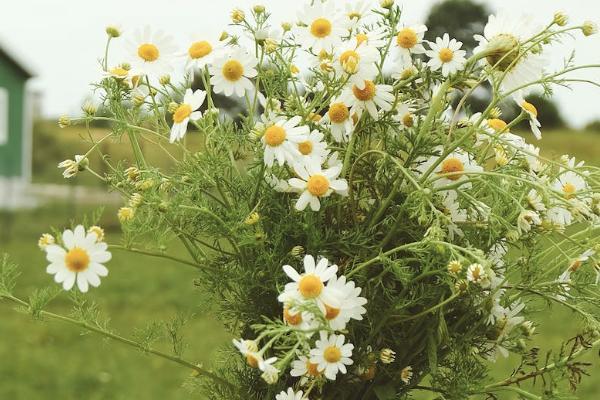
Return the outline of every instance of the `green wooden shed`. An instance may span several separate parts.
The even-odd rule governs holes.
[[[32,109],[31,98],[27,88],[27,82],[33,75],[21,62],[0,43],[0,208],[13,208],[18,207],[31,179]]]

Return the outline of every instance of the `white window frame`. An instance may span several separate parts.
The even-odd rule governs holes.
[[[0,145],[4,145],[8,142],[9,136],[9,93],[6,88],[0,87]]]

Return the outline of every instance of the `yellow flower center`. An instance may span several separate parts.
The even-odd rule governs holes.
[[[109,71],[110,73],[111,74],[118,77],[126,77],[128,74],[128,70],[125,69],[121,67],[116,67],[114,68],[113,68]]]
[[[323,357],[328,363],[337,363],[341,358],[341,352],[339,348],[334,346],[330,346],[326,348],[325,348],[324,352]]]
[[[445,177],[451,180],[456,180],[460,178],[461,174],[464,170],[464,165],[460,159],[452,157],[447,159],[442,162],[441,169],[441,174],[451,174]]]
[[[311,376],[312,377],[317,377],[321,375],[321,374],[318,370],[318,364],[312,363],[309,361],[307,361],[306,364],[307,371],[307,375]]]
[[[310,141],[305,141],[298,144],[298,149],[302,155],[310,155],[313,149],[313,143]]]
[[[174,114],[173,115],[173,119],[175,123],[180,123],[190,116],[192,112],[192,109],[190,105],[186,104],[181,104],[176,110]]]
[[[569,268],[571,272],[577,272],[577,271],[581,266],[583,264],[581,260],[576,260],[572,262]]]
[[[476,281],[480,280],[481,276],[481,270],[478,268],[476,268],[472,270],[472,277],[473,281]]]
[[[338,124],[345,122],[349,117],[349,111],[347,106],[343,103],[332,103],[328,111],[329,119],[330,117],[331,122]]]
[[[575,194],[577,190],[575,186],[571,183],[565,183],[562,188],[565,198],[569,199],[574,197]]]
[[[289,309],[286,307],[284,307],[283,314],[284,319],[289,325],[296,326],[302,323],[302,317],[300,312],[299,312],[295,314],[290,313]]]
[[[369,80],[365,80],[365,86],[362,90],[355,86],[353,86],[352,90],[355,97],[359,100],[364,101],[368,101],[373,99],[375,95],[376,88],[374,83]]]
[[[397,37],[397,45],[405,49],[410,49],[414,47],[418,42],[418,38],[416,33],[413,29],[409,28],[404,28],[398,32]]]
[[[303,297],[308,298],[314,298],[318,297],[321,293],[323,289],[323,284],[318,276],[311,274],[305,274],[300,280],[298,284],[299,291]]]
[[[325,195],[329,189],[329,181],[325,176],[321,175],[313,175],[308,179],[307,184],[307,188],[310,193],[315,196],[319,197]]]
[[[151,62],[156,61],[159,57],[160,52],[156,45],[149,43],[144,43],[138,47],[138,56],[147,62]]]
[[[354,19],[359,20],[361,18],[361,14],[360,13],[355,11],[356,12],[351,12],[347,14],[349,19]]]
[[[364,43],[368,43],[368,37],[367,35],[363,33],[360,33],[356,35],[357,44],[360,45]]]
[[[439,58],[443,63],[447,63],[453,60],[454,56],[454,52],[450,49],[448,48],[444,48],[439,51]]]
[[[522,107],[523,109],[531,114],[535,117],[539,116],[538,115],[538,112],[535,106],[534,105],[530,103],[525,101],[524,103],[523,101]]]
[[[250,354],[247,354],[246,358],[248,365],[252,368],[258,368],[259,364],[259,360],[254,356]]]
[[[347,50],[340,55],[340,63],[346,73],[352,74],[357,72],[357,69],[360,58],[359,54],[353,50]]]
[[[239,61],[235,60],[229,60],[223,65],[222,69],[222,73],[225,78],[226,79],[231,82],[235,82],[239,80],[243,76],[244,70],[243,66]]]
[[[499,132],[503,131],[507,126],[506,122],[500,119],[494,118],[495,119],[490,119],[487,121],[489,126],[490,126],[494,131]]]
[[[68,251],[65,257],[65,263],[67,268],[72,272],[80,272],[85,271],[88,267],[90,262],[90,258],[88,252],[80,247],[75,247]]]
[[[272,147],[275,147],[280,145],[285,141],[286,135],[285,129],[278,125],[274,125],[266,129],[264,136],[266,144]]]
[[[405,126],[409,128],[413,126],[414,122],[414,120],[412,114],[408,113],[403,116],[402,121],[404,125]]]
[[[330,35],[332,30],[332,26],[331,22],[327,19],[323,18],[318,18],[312,22],[310,27],[310,31],[312,35],[318,38],[324,38]]]
[[[340,313],[341,310],[338,308],[331,307],[325,304],[326,313],[325,318],[328,320],[332,320],[336,318]]]
[[[212,52],[212,47],[209,42],[205,41],[198,41],[193,43],[188,50],[188,53],[191,59],[199,59],[206,56]]]

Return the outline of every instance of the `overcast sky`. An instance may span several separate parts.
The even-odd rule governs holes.
[[[184,44],[190,33],[201,33],[213,38],[223,31],[229,21],[229,11],[235,7],[246,9],[257,3],[265,5],[272,13],[275,22],[294,20],[296,8],[302,1],[292,0],[104,0],[100,1],[82,0],[19,0],[3,2],[0,14],[0,42],[18,55],[37,76],[31,85],[43,95],[43,113],[49,117],[65,113],[77,113],[82,102],[89,90],[89,83],[98,78],[99,71],[97,59],[102,55],[105,42],[104,26],[111,24],[119,24],[129,31],[146,24],[169,31]],[[484,2],[493,10],[506,8],[513,11],[534,14],[543,21],[549,21],[556,10],[566,11],[573,22],[588,20],[600,21],[600,2],[596,0],[493,0]],[[600,89],[588,86],[579,85],[572,91],[565,89],[556,89],[556,98],[560,103],[563,115],[575,126],[581,126],[593,119],[600,119]],[[573,47],[577,50],[577,61],[581,64],[600,64],[600,34],[586,39],[578,34],[576,40],[569,40],[554,49],[550,68],[559,67],[568,48]],[[405,20],[423,22],[428,10],[435,0],[397,0],[403,5]],[[587,72],[585,76],[600,82],[600,71]],[[343,4],[344,0],[330,0]]]

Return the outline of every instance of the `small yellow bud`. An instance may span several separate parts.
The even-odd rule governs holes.
[[[159,78],[159,83],[164,86],[164,85],[168,85],[171,81],[171,79],[170,75],[164,75]]]
[[[87,102],[86,100],[82,106],[82,111],[88,116],[93,116],[95,115],[97,111],[97,107],[96,106],[93,102],[88,100]]]
[[[106,27],[105,31],[108,36],[112,38],[116,38],[120,37],[122,33],[120,28],[118,26],[112,25],[110,25]]]
[[[272,53],[277,50],[277,42],[271,38],[267,38],[264,42],[264,48],[267,54],[268,52],[268,54]]]
[[[396,353],[391,349],[387,348],[385,348],[381,350],[380,355],[380,360],[381,360],[383,364],[390,364],[394,362]]]
[[[394,3],[394,0],[380,0],[380,6],[383,8],[389,9],[393,7]]]
[[[557,25],[562,27],[566,25],[568,23],[569,17],[564,12],[560,11],[559,11],[554,14],[554,18],[553,22]]]
[[[130,221],[134,218],[135,212],[132,208],[128,207],[123,207],[118,210],[117,216],[119,220],[122,224],[126,223]]]
[[[253,212],[245,219],[244,223],[247,225],[253,225],[257,223],[260,219],[260,216],[258,212]]]
[[[219,39],[219,41],[224,41],[230,37],[230,35],[225,31],[223,31],[220,36]]]
[[[136,181],[139,177],[140,176],[140,172],[138,168],[136,167],[130,167],[125,170],[125,176],[126,174],[128,180],[132,182]]]
[[[450,274],[455,276],[459,274],[463,268],[461,262],[457,260],[453,260],[448,263],[447,269]]]
[[[493,107],[489,114],[490,119],[500,119],[502,115],[502,112],[500,108],[498,107]]]
[[[582,31],[585,36],[590,36],[596,34],[598,30],[598,28],[595,22],[589,21],[584,22],[584,23],[582,27]]]
[[[71,121],[70,117],[63,115],[64,116],[60,116],[58,120],[58,124],[60,128],[64,128],[69,126],[71,125]]]
[[[456,282],[455,286],[455,290],[460,293],[463,293],[467,291],[468,289],[468,281],[466,280],[460,280]]]
[[[283,22],[282,21],[281,26],[284,32],[287,32],[291,30],[292,28],[292,24],[288,22]]]
[[[142,195],[138,193],[133,193],[129,200],[129,204],[132,208],[136,208],[140,206],[143,202],[143,197]]]
[[[167,109],[170,114],[174,114],[178,108],[179,106],[180,105],[176,102],[170,102],[168,105]]]
[[[300,72],[299,68],[295,65],[291,64],[293,65],[290,65],[290,68],[289,68],[292,75],[296,75]]]
[[[261,14],[265,12],[265,7],[266,6],[258,4],[260,5],[256,5],[253,7],[253,11],[257,14]]]
[[[97,226],[93,226],[88,229],[88,233],[95,233],[97,238],[96,241],[99,242],[103,241],[105,236],[105,232],[104,231],[101,227]]]
[[[41,250],[45,250],[46,247],[55,243],[55,239],[51,234],[45,233],[39,238],[38,243],[38,245]]]
[[[234,23],[238,24],[244,21],[245,19],[245,13],[240,9],[235,8],[231,13],[231,19]]]
[[[137,183],[136,186],[139,190],[144,191],[148,190],[154,187],[156,182],[152,179],[146,179],[142,181]]]
[[[304,247],[299,245],[298,246],[294,246],[291,250],[290,253],[292,256],[297,257],[301,256],[304,252]]]

